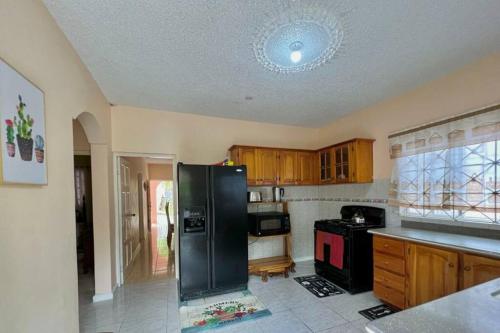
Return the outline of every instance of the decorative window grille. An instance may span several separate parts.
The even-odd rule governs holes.
[[[390,203],[399,206],[400,216],[409,218],[414,217],[447,220],[463,222],[500,223],[500,106],[495,106],[471,113],[390,136],[391,156],[395,161],[391,184]]]

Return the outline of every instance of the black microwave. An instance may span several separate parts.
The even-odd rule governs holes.
[[[265,236],[285,234],[290,232],[290,221],[289,214],[280,212],[260,212],[256,213],[248,213],[249,234],[256,236]]]

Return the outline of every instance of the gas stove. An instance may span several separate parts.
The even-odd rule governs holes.
[[[355,228],[374,227],[379,226],[378,224],[374,223],[367,222],[359,223],[355,222],[350,219],[325,219],[321,220],[315,221],[326,224],[330,224],[348,228]]]
[[[315,269],[317,274],[326,278],[349,292],[354,293],[371,290],[373,278],[372,255],[372,236],[367,231],[368,229],[385,227],[385,209],[374,207],[350,205],[341,207],[341,219],[326,219],[316,221],[314,225],[315,233]],[[364,223],[356,223],[352,217],[364,217]]]

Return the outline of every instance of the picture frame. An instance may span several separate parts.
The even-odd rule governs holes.
[[[47,185],[47,172],[45,114],[45,97],[43,91],[6,62],[0,58],[0,184]]]

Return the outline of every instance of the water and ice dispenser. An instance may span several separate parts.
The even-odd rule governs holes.
[[[185,208],[183,215],[183,225],[184,233],[201,233],[205,232],[206,226],[206,211],[204,207],[193,207],[189,208]]]

